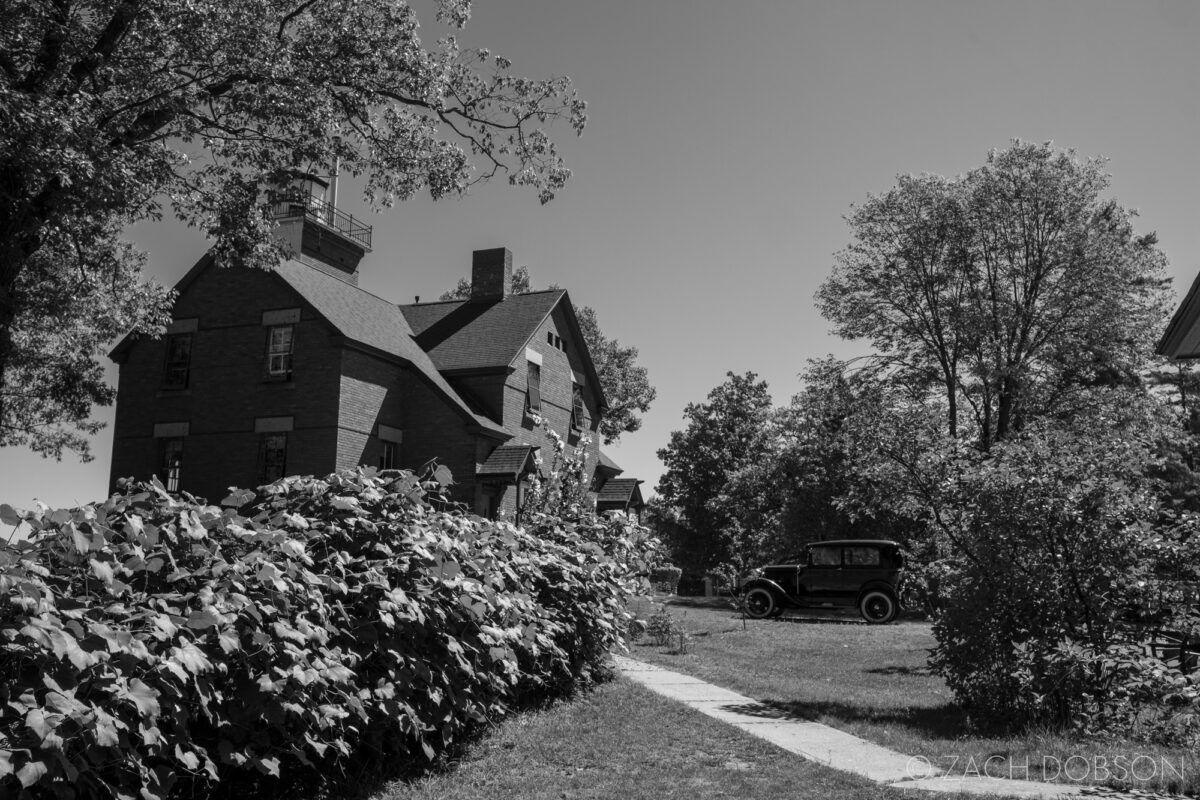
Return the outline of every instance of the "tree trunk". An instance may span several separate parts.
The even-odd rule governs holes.
[[[995,441],[1003,441],[1020,429],[1019,406],[1020,382],[1014,378],[1006,375],[1002,380],[998,400],[998,408]]]
[[[951,439],[957,439],[957,416],[958,412],[957,401],[957,382],[951,371],[947,371],[945,378],[945,384],[947,393],[948,409],[948,431]]]

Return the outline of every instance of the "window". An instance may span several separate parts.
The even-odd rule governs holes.
[[[180,486],[183,446],[184,439],[181,437],[159,438],[159,454],[160,474],[165,487],[168,492],[179,492]]]
[[[572,382],[572,406],[570,422],[571,429],[575,431],[583,431],[585,423],[585,410],[583,398],[582,387],[577,383]]]
[[[286,472],[287,433],[276,432],[260,434],[259,457],[259,483],[264,484],[270,483],[284,476]]]
[[[382,441],[379,462],[379,469],[397,469],[397,443],[390,441]]]
[[[290,378],[292,373],[292,364],[294,329],[294,325],[280,325],[269,327],[267,359],[267,373],[269,377],[284,378]]]
[[[541,369],[539,364],[529,361],[527,364],[527,388],[525,409],[527,413],[540,413],[541,409],[540,380],[540,375]]]
[[[555,340],[555,336],[553,332],[547,330],[547,343],[554,346]]]
[[[879,566],[881,562],[880,552],[878,548],[874,547],[847,547],[845,550],[845,564],[852,566]]]
[[[187,388],[190,364],[191,333],[168,335],[166,342],[166,354],[161,385],[163,389],[178,390]]]
[[[810,552],[812,566],[841,566],[841,547],[813,547]]]

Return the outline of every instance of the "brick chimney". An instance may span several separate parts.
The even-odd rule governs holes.
[[[500,300],[512,294],[512,253],[505,247],[474,251],[472,261],[472,274],[471,301]]]

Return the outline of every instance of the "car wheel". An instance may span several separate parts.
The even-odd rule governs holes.
[[[748,591],[743,600],[743,605],[746,615],[755,619],[763,619],[769,617],[779,609],[774,594],[768,589],[761,587],[755,587]]]
[[[860,614],[865,621],[871,624],[884,624],[894,620],[898,610],[895,598],[887,592],[882,590],[872,590],[867,592],[860,598],[859,605]]]

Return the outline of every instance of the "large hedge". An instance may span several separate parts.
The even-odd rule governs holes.
[[[32,539],[0,547],[0,795],[16,798],[161,798],[191,796],[312,796],[347,776],[424,764],[473,729],[517,708],[572,692],[601,676],[605,655],[619,640],[629,576],[640,569],[645,533],[619,516],[603,520],[587,513],[571,521],[538,514],[526,530],[431,506],[424,486],[412,473],[359,470],[318,478],[288,478],[253,492],[237,490],[219,507],[170,496],[158,484],[133,486],[101,504],[21,515],[34,531]]]
[[[1149,644],[1179,634],[1195,639],[1200,621],[1193,590],[1200,578],[1200,523],[1194,515],[1177,515],[1163,500],[1162,476],[1171,456],[1153,432],[1102,418],[1087,426],[1035,426],[1018,440],[1000,445],[958,472],[952,498],[960,520],[958,556],[943,566],[933,631],[938,641],[930,660],[966,709],[982,724],[1069,726],[1085,732],[1130,735],[1174,744],[1193,741],[1200,729],[1194,713],[1200,694],[1200,677],[1175,671],[1153,654]]]

